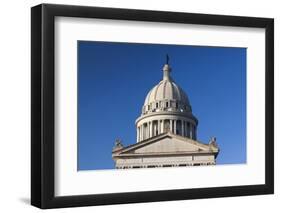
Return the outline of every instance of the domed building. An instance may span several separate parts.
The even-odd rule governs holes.
[[[215,165],[219,149],[216,142],[216,138],[211,138],[210,142],[206,144],[197,141],[197,130],[198,122],[197,118],[193,115],[191,106],[188,97],[181,87],[175,83],[170,74],[172,70],[169,64],[169,59],[167,55],[166,63],[163,68],[163,79],[149,91],[146,97],[142,108],[140,117],[135,122],[137,134],[136,143],[126,147],[123,146],[120,140],[116,140],[112,153],[113,160],[114,160],[116,169],[139,168],[171,167],[184,166]]]

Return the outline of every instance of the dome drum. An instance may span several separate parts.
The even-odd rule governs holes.
[[[143,141],[150,138],[154,137],[167,132],[171,132],[171,133],[196,140],[197,138],[196,131],[197,133],[197,125],[191,120],[176,117],[172,118],[167,118],[166,116],[166,118],[155,120],[157,119],[151,120],[146,121],[148,122],[143,122],[137,126],[137,142]]]

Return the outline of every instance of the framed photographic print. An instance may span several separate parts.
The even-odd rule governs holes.
[[[32,205],[42,208],[51,208],[175,200],[249,195],[270,194],[274,192],[274,154],[273,150],[274,124],[274,20],[269,18],[246,17],[108,8],[43,4],[31,8],[32,78],[31,200]]]

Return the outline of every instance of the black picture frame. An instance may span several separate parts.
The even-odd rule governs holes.
[[[148,202],[205,198],[269,194],[274,194],[274,20],[270,18],[263,18],[217,15],[140,10],[119,9],[96,7],[43,4],[31,8],[31,124],[31,204],[42,209],[51,208],[114,204]],[[259,185],[231,186],[208,188],[153,191],[122,193],[65,196],[57,197],[54,194],[55,185],[54,156],[55,111],[54,108],[55,101],[54,68],[54,18],[59,16],[68,17],[97,18],[106,19],[158,22],[190,24],[245,27],[260,28],[264,28],[266,33],[265,66],[266,111],[265,146],[265,184]]]

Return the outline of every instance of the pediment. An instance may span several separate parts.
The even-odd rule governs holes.
[[[177,136],[168,134],[161,137],[157,138],[153,140],[142,143],[136,144],[136,145],[129,148],[123,150],[120,154],[128,154],[132,153],[137,154],[145,154],[174,153],[178,153],[185,152],[183,153],[194,152],[207,151],[209,150],[209,146],[193,140],[179,136]]]

